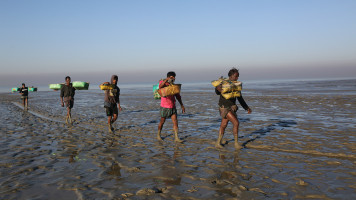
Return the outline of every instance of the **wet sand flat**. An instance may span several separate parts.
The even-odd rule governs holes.
[[[0,94],[0,129],[1,133],[0,148],[0,199],[268,199],[356,199],[356,193],[356,80],[337,80],[333,81],[307,81],[301,82],[245,84],[242,94],[253,111],[250,115],[239,106],[238,115],[240,123],[239,140],[244,148],[236,152],[233,144],[232,125],[229,124],[224,137],[227,142],[222,149],[217,149],[213,146],[217,138],[220,122],[217,104],[218,98],[211,85],[182,85],[182,97],[187,112],[182,115],[178,106],[179,134],[184,143],[177,145],[174,141],[171,119],[167,121],[162,130],[163,142],[156,141],[160,101],[154,99],[150,87],[144,88],[134,96],[129,88],[122,88],[121,103],[123,110],[119,115],[114,134],[110,134],[107,129],[105,112],[103,106],[103,92],[98,90],[79,91],[76,93],[73,113],[74,125],[64,124],[65,109],[60,106],[59,93],[54,91],[30,93],[28,112],[23,111],[18,94]]]

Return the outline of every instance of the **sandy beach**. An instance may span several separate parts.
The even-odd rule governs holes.
[[[218,111],[218,97],[210,84],[182,85],[182,97],[187,113],[182,114],[178,105],[179,136],[185,141],[181,144],[174,143],[172,121],[168,119],[162,130],[163,142],[156,141],[160,101],[153,98],[151,85],[140,89],[122,87],[121,103],[123,110],[119,115],[114,134],[108,132],[105,112],[103,106],[104,93],[99,90],[77,91],[73,111],[74,125],[64,124],[65,109],[60,106],[59,91],[29,93],[29,111],[24,111],[21,105],[19,94],[4,93],[0,95],[0,128],[1,132],[0,149],[0,199],[356,199],[356,80],[329,80],[325,81],[273,82],[244,84],[242,95],[253,111],[250,115],[239,106],[238,117],[240,122],[239,139],[244,148],[236,152],[233,143],[232,127],[230,123],[225,134],[226,143],[223,149],[213,147],[217,137],[221,119]]]

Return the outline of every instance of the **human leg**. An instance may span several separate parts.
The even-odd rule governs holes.
[[[118,115],[117,114],[113,114],[113,116],[111,120],[111,130],[114,131],[115,129],[113,123],[114,125],[114,123],[117,119]]]
[[[69,112],[70,108],[68,107],[66,107],[67,111],[66,118],[66,123],[68,123],[70,118],[70,113],[69,115],[70,111]]]
[[[178,121],[176,113],[175,115],[174,113],[171,117],[173,123],[173,127],[175,138],[175,142],[180,142],[180,143],[184,141],[179,139],[181,138],[178,137],[178,131],[179,133],[178,128]]]
[[[111,122],[112,123],[114,123],[117,119],[118,115],[117,114],[113,114],[113,116]]]
[[[28,107],[28,97],[26,97],[25,100],[24,105],[25,103],[26,109],[27,111]]]
[[[21,97],[23,101],[23,106],[25,110],[25,99],[23,95],[22,97]]]
[[[220,148],[224,147],[221,144],[222,139],[224,135],[225,130],[228,124],[229,120],[227,119],[222,118],[222,120],[220,126],[219,132],[218,139],[216,142],[215,147]]]
[[[112,116],[108,116],[108,128],[109,132],[113,133],[111,132],[113,132],[112,123]]]
[[[112,114],[113,112],[111,122],[111,128],[113,132],[115,128],[113,127],[113,123],[117,120],[118,116],[118,109],[117,104],[114,104],[113,108],[112,106]]]
[[[234,141],[235,139],[234,143],[235,149],[241,149],[242,147],[238,142],[238,134],[239,124],[239,120],[237,118],[236,114],[232,111],[231,111],[226,115],[228,116],[226,116],[228,120],[232,122],[233,125],[233,129]]]
[[[112,125],[116,120],[117,118],[117,106],[116,109],[116,113],[115,110],[115,106],[111,105],[113,106],[108,107],[104,107],[106,108],[106,114],[108,118],[108,129],[110,133],[112,133],[114,129]]]
[[[65,102],[67,110],[66,123],[70,122],[68,123],[72,124],[71,111],[71,110],[73,107],[74,103],[74,99],[68,99],[70,100],[65,100]]]
[[[165,122],[166,118],[162,117],[161,117],[158,127],[157,140],[162,141],[163,141],[161,137],[161,131]]]
[[[67,110],[67,114],[69,122],[70,123],[72,123],[71,112],[71,107],[68,107]]]

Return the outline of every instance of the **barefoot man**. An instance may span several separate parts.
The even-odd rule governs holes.
[[[160,114],[161,118],[158,127],[157,139],[160,141],[163,141],[161,137],[161,131],[165,122],[166,118],[171,118],[173,123],[173,127],[175,138],[175,142],[183,142],[178,136],[178,126],[177,111],[175,103],[176,103],[176,98],[181,105],[182,113],[185,113],[185,108],[182,101],[180,94],[178,92],[178,94],[170,96],[165,97],[161,97],[161,101]],[[175,72],[172,71],[167,73],[167,78],[159,82],[159,87],[160,89],[174,83],[176,75]]]
[[[25,112],[28,108],[28,87],[25,86],[25,83],[22,83],[22,87],[20,88],[19,92],[21,96],[21,99],[23,99],[23,104]]]
[[[66,78],[65,76],[65,84],[61,89],[60,95],[61,103],[62,107],[64,107],[64,102],[65,104],[67,109],[66,122],[67,123],[72,123],[71,114],[71,109],[73,108],[74,102],[75,89],[76,88],[72,87],[71,79],[68,75]]]
[[[120,94],[120,90],[118,86],[117,87],[118,80],[118,76],[116,75],[112,75],[110,84],[115,85],[114,86],[114,88],[110,90],[106,90],[105,93],[104,106],[106,109],[106,114],[108,118],[108,124],[109,132],[111,133],[114,131],[113,124],[117,119],[118,115],[118,108],[121,112],[122,110],[122,109],[120,105],[120,100],[119,98]],[[105,84],[109,84],[108,82],[105,82]]]
[[[229,121],[232,122],[233,125],[234,145],[236,149],[241,149],[242,147],[238,142],[238,135],[239,121],[237,117],[236,110],[237,112],[238,108],[236,104],[236,99],[238,100],[240,104],[244,109],[248,111],[249,115],[252,111],[248,106],[241,95],[240,97],[236,97],[228,99],[225,99],[221,94],[222,89],[222,85],[220,85],[215,88],[216,95],[220,95],[218,106],[219,104],[219,111],[222,118],[221,124],[220,127],[218,139],[215,145],[218,148],[222,148],[221,142],[223,137],[224,133]],[[239,76],[239,71],[235,68],[233,68],[228,72],[229,80],[233,81],[237,81],[237,80]]]

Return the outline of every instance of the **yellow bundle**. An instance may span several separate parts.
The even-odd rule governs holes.
[[[240,81],[232,81],[226,78],[220,77],[219,79],[211,82],[214,87],[221,85],[222,91],[221,89],[221,94],[225,99],[229,99],[239,97],[241,96],[242,84]]]
[[[222,84],[222,89],[221,93],[225,93],[241,91],[242,89],[242,83],[239,81],[223,81]]]
[[[99,86],[101,90],[109,90],[114,89],[115,86],[113,84],[109,84],[103,83],[104,84],[100,84]]]
[[[234,91],[236,92],[232,92],[221,94],[225,99],[229,99],[239,97],[241,96],[241,92],[239,91]]]
[[[181,85],[182,84],[173,84],[171,85],[170,85],[166,87],[164,87],[160,89],[158,89],[158,92],[161,97],[171,96],[176,94],[180,93]]]
[[[216,87],[222,83],[224,81],[228,79],[223,79],[225,78],[221,77],[217,80],[211,81],[211,84],[215,87]]]

